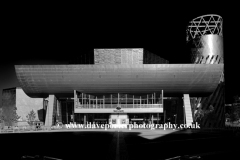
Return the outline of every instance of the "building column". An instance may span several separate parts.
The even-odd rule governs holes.
[[[164,114],[164,125],[166,121],[166,110],[163,110]]]
[[[103,108],[105,108],[105,96],[103,96]]]
[[[68,125],[68,113],[67,100],[66,102],[66,119]]]
[[[57,118],[58,122],[62,122],[62,114],[61,107],[61,103],[58,99],[57,101]]]
[[[97,95],[96,97],[96,109],[97,107]]]
[[[141,107],[141,95],[140,97],[140,109]]]
[[[118,94],[118,106],[119,104],[119,92]]]
[[[86,108],[87,108],[86,95],[85,93],[84,95],[84,103]]]
[[[184,104],[184,114],[185,124],[190,125],[193,123],[192,109],[191,106],[190,98],[189,94],[184,94],[183,100]]]
[[[90,95],[89,96],[89,108],[91,108],[91,104]]]
[[[159,95],[159,104],[161,104],[161,92]]]
[[[127,93],[126,95],[126,109],[127,107]]]
[[[54,123],[54,116],[53,118],[54,114],[54,108],[55,110],[57,106],[55,105],[57,105],[56,102],[55,95],[49,95],[47,110],[45,121],[45,126],[49,126],[49,127],[53,125]]]
[[[112,107],[112,93],[111,95],[111,109]]]
[[[152,108],[153,106],[153,93],[152,95]]]
[[[148,93],[147,95],[147,108],[148,106]]]
[[[154,91],[154,104],[156,104],[156,95]]]
[[[161,99],[162,103],[163,112],[164,116],[163,114],[164,125],[165,123],[165,119],[166,117],[164,107],[164,103],[163,90],[162,91],[162,101]]]
[[[164,93],[162,89],[162,105],[164,102]]]
[[[134,94],[133,96],[133,109],[134,107]]]
[[[72,112],[73,124],[75,121],[75,117],[74,108],[74,104],[72,102]]]
[[[151,113],[149,113],[149,123],[151,123]]]
[[[186,124],[185,109],[184,104],[183,106],[183,115],[184,119],[182,120],[184,120],[184,124]]]
[[[84,114],[84,125],[86,125],[86,114]]]
[[[151,114],[151,122],[152,120],[151,124],[153,124],[153,114]]]
[[[84,107],[83,104],[83,92],[81,98],[82,96],[82,107]]]

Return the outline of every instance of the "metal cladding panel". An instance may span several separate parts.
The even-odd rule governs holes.
[[[177,93],[182,94],[186,93],[191,94],[209,94],[213,92],[218,85],[223,69],[223,64],[146,64],[108,65],[101,64],[103,65],[16,65],[15,68],[18,80],[25,93],[32,97],[37,97],[46,96],[49,94],[54,94],[56,95],[65,93],[71,95],[73,94],[73,90],[77,90],[86,93],[148,93],[157,92],[164,90],[165,94],[172,94]]]
[[[210,15],[204,15],[196,18],[191,21],[190,22],[188,27],[187,28],[187,35],[186,39],[188,44],[191,51],[192,63],[211,64],[213,64],[224,63],[223,44],[223,31],[222,33],[223,25],[223,20],[221,16],[212,14],[208,14]]]

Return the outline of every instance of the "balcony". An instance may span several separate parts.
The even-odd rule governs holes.
[[[119,105],[117,104],[97,104],[99,105],[93,104],[86,104],[84,105],[79,105],[76,107],[74,112],[77,113],[163,113],[163,105],[161,104],[124,104],[120,104],[121,109],[116,109]]]
[[[99,105],[93,104],[84,104],[82,105],[78,105],[74,108],[79,109],[116,109],[118,105],[119,106],[123,109],[126,108],[161,108],[163,107],[162,104],[119,104],[121,105],[115,104],[97,104]]]

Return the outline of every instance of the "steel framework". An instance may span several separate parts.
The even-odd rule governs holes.
[[[211,15],[206,15],[198,17],[192,20],[187,27],[186,34],[186,40],[191,49],[191,53],[192,63],[205,64],[215,64],[224,63],[223,48],[223,42],[222,25],[222,21],[223,23],[222,17],[218,15],[210,14]]]
[[[223,20],[221,16],[213,14],[209,14],[211,15],[204,15],[196,18],[189,22],[190,23],[187,28],[187,42],[192,39],[194,39],[198,37],[200,37],[204,35],[211,34],[215,34],[221,36],[223,36],[222,29]]]

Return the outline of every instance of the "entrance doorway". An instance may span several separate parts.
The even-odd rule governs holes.
[[[116,114],[111,114],[109,117],[109,124],[111,124],[113,126],[120,126],[124,127],[124,126],[128,127],[127,126],[129,123],[129,119],[127,114],[122,114],[118,113]]]

